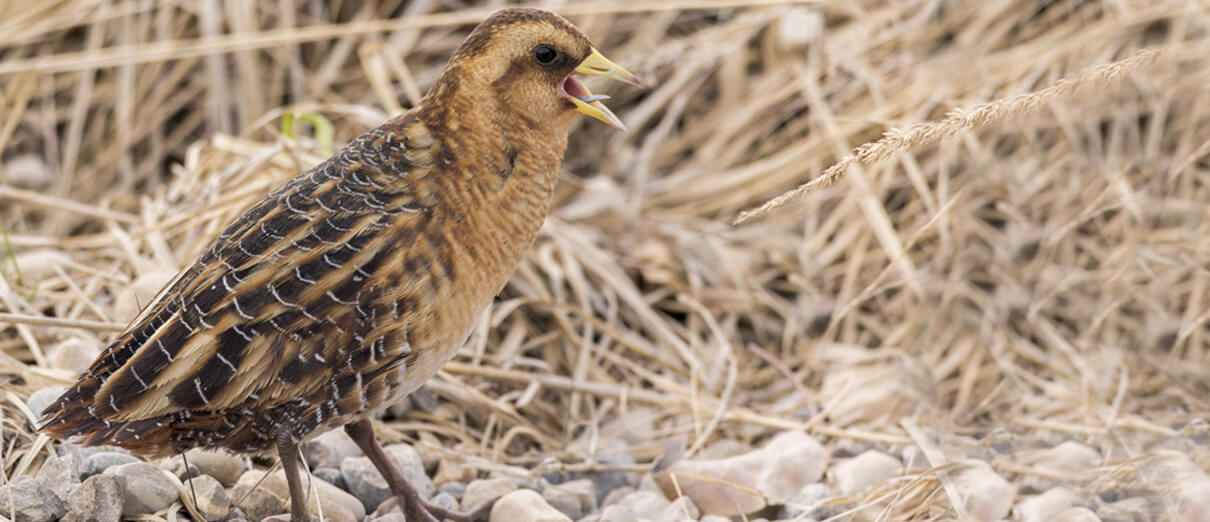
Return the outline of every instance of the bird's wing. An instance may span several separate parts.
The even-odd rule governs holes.
[[[392,269],[407,246],[407,231],[415,226],[423,213],[409,194],[407,149],[400,134],[379,132],[360,137],[334,157],[298,177],[244,213],[212,243],[211,247],[180,277],[95,362],[76,387],[48,409],[63,414],[74,398],[92,418],[115,422],[147,419],[182,411],[218,411],[254,399],[267,406],[307,396],[363,361],[354,358],[390,359],[386,339],[396,322],[383,315],[402,313],[390,299]]]

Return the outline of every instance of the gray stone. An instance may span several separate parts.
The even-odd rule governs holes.
[[[66,500],[72,489],[80,484],[78,459],[72,455],[59,456],[51,455],[43,464],[35,479],[45,487],[51,490],[62,500]]]
[[[429,501],[433,504],[452,511],[460,511],[460,504],[458,500],[450,494],[442,492],[439,492]]]
[[[244,471],[244,463],[239,457],[224,451],[195,449],[188,451],[185,455],[189,464],[196,467],[202,474],[208,475],[216,479],[224,486],[229,487],[235,484]]]
[[[593,483],[597,498],[596,503],[602,506],[606,495],[618,488],[632,486],[638,482],[639,477],[638,473],[618,470],[607,471],[569,472],[556,472],[548,474],[545,478],[548,482],[557,484],[580,479],[590,479]],[[621,440],[615,440],[605,445],[599,449],[599,455],[595,461],[604,467],[633,467],[636,462],[626,443]]]
[[[41,419],[43,411],[53,403],[66,389],[60,386],[51,386],[40,389],[34,392],[27,398],[26,403],[29,408],[36,418]]]
[[[618,488],[610,492],[601,500],[600,505],[601,507],[617,504],[628,495],[637,491],[635,488],[627,486],[625,487]]]
[[[348,491],[348,487],[344,479],[340,469],[328,468],[319,468],[312,471],[314,476],[331,484],[336,486],[341,489]]]
[[[580,479],[546,487],[543,492],[543,497],[555,508],[574,519],[578,519],[596,510],[597,499],[592,480],[588,479]]]
[[[340,471],[347,490],[354,496],[360,500],[367,512],[372,512],[383,502],[391,496],[388,485],[383,477],[367,457],[346,458],[341,464]]]
[[[604,508],[600,513],[599,522],[639,522],[638,516],[634,511],[627,507],[622,505],[611,505]]]
[[[164,472],[150,463],[140,461],[114,466],[105,470],[104,474],[118,477],[124,481],[124,486],[123,516],[131,516],[145,514],[153,514],[170,506],[178,497],[176,486]]]
[[[231,499],[222,485],[217,479],[208,475],[198,475],[185,484],[185,495],[189,496],[191,502],[193,495],[196,495],[197,507],[199,513],[209,522],[216,522],[226,519],[231,509]]]
[[[242,488],[235,488],[230,496],[239,508],[249,520],[259,521],[274,515],[286,513],[286,500],[266,488],[260,487],[251,488],[244,487]]]
[[[50,489],[45,487],[31,476],[21,476],[7,485],[0,488],[0,504],[3,508],[3,515],[11,513],[15,516],[15,522],[48,522],[57,520],[67,514],[68,508],[60,498]]]
[[[324,516],[334,522],[359,522],[365,517],[366,511],[361,501],[347,492],[322,480],[316,479],[311,480],[310,475],[302,475],[303,486],[307,491],[307,504],[311,514],[319,513],[319,505],[322,504]],[[266,476],[266,472],[259,470],[251,470],[244,473],[232,490],[231,498],[238,500],[250,487],[258,484],[276,495],[285,502],[289,497],[288,485],[285,479],[284,471],[278,470]],[[241,508],[245,505],[240,503]]]
[[[663,509],[660,512],[655,518],[655,522],[670,522],[697,521],[701,514],[698,508],[688,496],[681,496],[673,501]]]
[[[457,499],[461,500],[465,494],[468,486],[462,482],[449,482],[441,485],[438,489],[439,493],[446,493]]]
[[[472,481],[468,486],[460,502],[470,510],[485,502],[518,490],[516,483],[509,479],[505,478],[492,478]]]
[[[653,519],[659,515],[671,502],[662,494],[646,490],[634,492],[624,497],[618,501],[618,505],[626,506],[632,510],[638,517],[643,518]]]
[[[118,522],[121,518],[125,493],[124,481],[115,476],[105,475],[97,475],[86,480],[69,495],[67,501],[73,515],[80,520],[94,520],[98,522]]]
[[[849,495],[857,494],[868,487],[885,482],[899,476],[903,473],[904,467],[900,461],[894,457],[874,450],[869,450],[853,458],[837,463],[830,472],[837,487],[842,494]]]
[[[549,505],[538,493],[532,490],[525,489],[509,493],[498,500],[491,509],[490,522],[571,522],[570,518]]]
[[[305,443],[302,448],[311,469],[324,468],[330,468],[339,469],[343,460],[347,458],[358,457],[363,455],[360,449],[343,430],[330,430]]]
[[[808,518],[826,518],[832,514],[824,508],[816,508],[808,512],[806,511],[816,504],[837,496],[832,487],[825,483],[816,483],[805,486],[793,499],[786,503],[782,511],[782,518],[797,519],[801,517]]]
[[[95,453],[84,459],[83,463],[80,467],[80,478],[85,479],[94,475],[99,474],[113,467],[123,465],[144,462],[139,459],[129,454],[123,453],[105,451],[107,452]]]
[[[49,348],[46,354],[47,360],[51,367],[67,370],[74,374],[82,373],[90,367],[92,362],[101,351],[102,345],[95,339],[86,339],[79,337],[71,337]]]
[[[384,451],[394,460],[407,481],[412,485],[423,499],[428,499],[432,497],[436,489],[431,479],[427,474],[422,458],[417,451],[408,444],[398,443],[384,447]]]

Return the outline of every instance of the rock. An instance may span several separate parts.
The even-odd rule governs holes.
[[[537,492],[530,490],[518,490],[507,494],[496,502],[492,507],[490,517],[490,522],[571,522],[570,518],[549,505]]]
[[[75,375],[87,370],[100,352],[102,347],[97,340],[78,337],[71,337],[49,348],[46,354],[47,361],[52,367],[71,371]],[[36,415],[41,413],[37,410]]]
[[[452,511],[460,511],[460,504],[458,500],[450,494],[442,492],[439,492],[429,501],[433,504]]]
[[[618,488],[612,491],[601,500],[600,505],[603,507],[619,503],[623,498],[637,490],[632,487],[627,486],[625,487]]]
[[[281,514],[287,511],[285,499],[263,487],[258,487],[251,489],[245,487],[241,488],[237,487],[233,489],[231,496],[233,502],[238,502],[238,507],[250,521],[259,521],[271,516]]]
[[[1022,522],[1043,522],[1057,519],[1056,514],[1065,510],[1074,505],[1076,501],[1075,494],[1066,488],[1056,487],[1041,494],[1024,498],[1013,510],[1016,519]]]
[[[903,474],[903,464],[896,458],[874,450],[869,450],[853,458],[837,463],[829,472],[832,477],[832,481],[843,495],[852,495],[860,492],[871,486],[882,483]]]
[[[111,475],[96,475],[86,480],[78,487],[73,490],[66,500],[72,514],[80,521],[86,520],[100,522],[117,522],[121,519],[125,494],[125,488],[123,480]]]
[[[663,509],[660,512],[655,518],[655,522],[670,522],[697,521],[701,514],[698,508],[688,496],[680,496]]]
[[[347,491],[349,490],[347,485],[340,470],[332,468],[319,468],[312,471],[313,474],[318,478],[336,486],[341,489]]]
[[[465,493],[460,502],[470,510],[482,503],[502,496],[518,490],[518,486],[512,480],[505,478],[493,478],[476,480],[467,485]]]
[[[45,487],[31,476],[21,476],[14,480],[6,486],[0,487],[0,506],[4,506],[1,512],[6,516],[10,513],[14,514],[16,522],[46,522],[55,521],[68,513],[68,508],[60,498],[50,489]]]
[[[53,403],[66,389],[60,386],[50,386],[38,390],[34,392],[27,398],[26,403],[30,410],[37,418],[41,419],[43,411]]]
[[[363,504],[359,499],[329,483],[315,478],[308,480],[309,475],[303,474],[302,478],[303,486],[309,490],[313,487],[314,493],[308,493],[308,506],[312,515],[318,512],[322,504],[324,516],[334,522],[359,522],[367,515]],[[253,470],[244,472],[232,490],[231,497],[238,500],[246,492],[260,481],[260,486],[277,496],[285,504],[289,498],[288,488],[283,470],[279,470],[265,477],[265,471]],[[239,503],[240,507],[247,509],[245,503]],[[280,512],[286,511],[283,506]]]
[[[391,496],[388,486],[384,478],[378,471],[367,457],[346,458],[341,464],[340,472],[347,489],[350,493],[361,501],[366,511],[371,512]]]
[[[309,464],[312,469],[325,468],[339,469],[344,459],[349,458],[363,456],[361,450],[343,430],[330,430],[303,444],[303,452]]]
[[[632,510],[622,505],[612,505],[604,508],[600,513],[599,522],[639,522],[638,515]]]
[[[5,184],[24,189],[33,190],[41,190],[50,186],[56,176],[55,171],[38,155],[31,153],[26,153],[11,157],[0,166],[0,170],[3,174],[2,178]]]
[[[796,519],[803,518],[813,518],[820,519],[827,518],[833,514],[824,509],[812,507],[838,495],[831,486],[825,483],[808,484],[792,499],[786,503],[782,511],[782,518]]]
[[[592,480],[588,479],[580,479],[555,485],[551,485],[545,488],[542,494],[545,500],[557,509],[573,519],[579,519],[583,516],[596,510],[597,499]]]
[[[1076,474],[1083,473],[1100,465],[1101,461],[1100,452],[1083,444],[1073,441],[1065,441],[1054,447],[1038,451],[1028,452],[1023,452],[1021,459],[1027,465]]]
[[[163,287],[177,275],[176,270],[151,269],[141,273],[132,283],[126,287],[126,291],[120,292],[115,299],[113,310],[111,317],[119,323],[124,323],[132,320],[137,316],[143,305],[151,302]]]
[[[434,483],[439,485],[451,482],[460,482],[465,483],[475,479],[477,475],[475,468],[467,465],[465,459],[450,457],[438,461],[437,470],[432,480]]]
[[[373,518],[371,522],[408,522],[404,515],[397,511],[393,511],[382,516],[377,518]]]
[[[66,500],[73,489],[80,484],[78,459],[72,455],[59,456],[51,455],[43,464],[35,478],[42,486],[53,491],[61,500]],[[4,511],[0,505],[0,512]]]
[[[90,455],[84,459],[83,463],[80,468],[81,478],[83,479],[103,472],[115,466],[126,465],[136,463],[146,463],[133,456],[125,453],[109,452],[107,451]]]
[[[626,496],[619,500],[617,505],[625,506],[631,510],[640,518],[653,519],[659,515],[665,507],[669,506],[672,503],[662,494],[651,491],[637,491]]]
[[[59,445],[58,455],[73,455],[80,463],[82,475],[84,462],[90,456],[101,453],[120,453],[130,455],[129,451],[119,447],[113,446],[103,446],[83,447],[71,442],[61,442]]]
[[[730,518],[717,515],[707,515],[703,517],[697,522],[731,522]]]
[[[865,364],[847,364],[824,373],[819,395],[820,401],[828,412],[828,421],[842,425],[891,422],[907,416],[921,404],[935,402],[935,381],[925,368],[910,359],[890,361],[882,360]],[[853,356],[847,347],[836,346],[823,350],[820,356],[829,359],[835,357],[849,358]]]
[[[705,446],[699,454],[699,458],[706,460],[723,459],[738,456],[753,451],[754,448],[737,440],[724,438],[711,443]]]
[[[196,466],[191,464],[186,468],[182,460],[177,457],[171,457],[162,460],[157,463],[158,467],[172,474],[183,482],[193,477],[201,475],[201,473]]]
[[[1101,519],[1094,512],[1087,508],[1083,507],[1072,507],[1058,513],[1050,520],[1066,522],[1101,522]]]
[[[185,455],[189,464],[197,467],[200,473],[211,476],[224,486],[229,487],[235,484],[244,471],[244,463],[239,457],[223,451],[195,449],[188,451]]]
[[[168,474],[148,462],[137,461],[110,467],[103,474],[117,477],[124,482],[123,515],[128,517],[145,514],[153,514],[170,506],[178,497],[178,490]]]
[[[674,462],[654,475],[654,480],[667,497],[675,496],[678,490],[693,501],[703,514],[730,516],[756,511],[766,506],[765,497],[779,505],[789,500],[809,483],[818,481],[827,465],[828,453],[818,442],[804,433],[797,431],[788,431],[776,435],[763,448],[740,455],[719,460],[685,460]],[[755,491],[763,493],[764,497],[742,492]]]
[[[446,493],[460,500],[464,497],[467,489],[467,484],[460,482],[449,482],[441,485],[438,489],[439,493]]]
[[[597,496],[596,503],[601,505],[606,495],[618,488],[631,486],[637,483],[638,474],[633,472],[616,470],[606,471],[570,472],[555,472],[548,474],[544,477],[550,483],[557,484],[586,478],[592,481]],[[597,451],[598,456],[594,459],[596,463],[609,467],[629,467],[635,465],[635,460],[627,444],[621,440],[614,440],[600,447]]]
[[[423,499],[431,498],[436,489],[431,479],[427,474],[425,466],[420,456],[412,446],[402,443],[397,443],[384,447],[385,452],[394,459],[397,465],[407,481],[414,487]]]
[[[959,494],[965,501],[966,510],[975,520],[999,520],[1005,518],[1013,504],[1015,495],[1015,488],[1006,480],[995,472],[985,461],[970,461],[969,465],[952,473],[951,476]]]
[[[208,522],[215,522],[224,520],[230,512],[232,500],[217,479],[208,475],[200,475],[185,483],[185,495],[189,497],[189,502],[192,502],[192,497],[196,493],[197,507],[200,514],[205,517]]]

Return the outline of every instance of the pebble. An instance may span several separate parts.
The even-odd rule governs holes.
[[[429,501],[433,504],[452,511],[461,511],[459,500],[447,493],[443,492],[439,492]]]
[[[367,515],[363,504],[359,499],[329,483],[314,477],[310,481],[303,475],[303,486],[309,489],[314,488],[316,494],[308,494],[310,513],[317,513],[322,503],[325,518],[329,518],[334,522],[359,522]],[[289,497],[284,471],[279,470],[265,477],[265,471],[255,470],[247,471],[241,476],[232,492],[232,498],[239,499],[243,493],[260,481],[260,486],[275,494],[284,503]],[[284,507],[280,512],[285,512]]]
[[[509,493],[497,501],[491,509],[490,522],[572,522],[569,517],[548,504],[538,493],[532,490],[523,489]]]
[[[580,479],[546,487],[542,493],[547,502],[563,513],[574,519],[578,519],[596,510],[597,504],[597,498],[594,484],[591,479]]]
[[[1010,483],[994,471],[985,461],[973,461],[969,466],[959,469],[951,475],[956,488],[963,499],[968,513],[977,520],[1000,520],[1007,516],[1013,504],[1016,490]]]
[[[196,493],[197,503],[196,507],[201,515],[209,522],[217,522],[225,519],[230,512],[232,500],[227,493],[220,481],[210,475],[201,475],[192,478],[190,482],[185,484],[185,494],[191,498]]]
[[[231,498],[238,503],[239,509],[242,510],[248,520],[259,521],[271,516],[286,513],[285,499],[263,487],[256,487],[250,490],[246,487],[237,487],[232,490]]]
[[[1072,507],[1056,514],[1051,520],[1065,522],[1101,522],[1102,519],[1097,516],[1094,512],[1087,508],[1083,507]]]
[[[303,452],[311,469],[326,468],[339,469],[342,462],[347,458],[363,456],[361,450],[343,430],[330,430],[303,444]]]
[[[718,515],[707,515],[703,517],[697,522],[731,522],[731,519],[729,517],[725,517]]]
[[[1053,520],[1059,520],[1054,515],[1073,506],[1076,501],[1075,495],[1068,489],[1060,487],[1055,487],[1041,494],[1027,497],[1021,500],[1014,509],[1015,518],[1023,522],[1043,522]]]
[[[81,471],[83,474],[83,463],[89,456],[101,453],[120,453],[129,455],[130,452],[122,448],[114,446],[99,446],[83,447],[70,442],[61,442],[59,445],[58,455],[73,455],[81,464]]]
[[[606,471],[570,472],[553,472],[544,477],[548,482],[556,484],[581,479],[588,479],[592,481],[597,495],[596,503],[601,504],[608,493],[622,487],[633,486],[637,481],[638,474],[633,472],[614,470]],[[598,455],[595,462],[605,467],[631,467],[635,465],[635,460],[627,444],[621,440],[615,440],[601,446],[597,451]]]
[[[334,485],[343,490],[348,491],[348,487],[344,479],[340,469],[330,468],[319,468],[313,470],[312,473],[317,477],[329,483]]]
[[[659,513],[655,518],[655,522],[670,522],[697,521],[701,514],[697,505],[693,503],[692,499],[686,496],[681,496],[674,500]]]
[[[145,304],[151,302],[162,288],[177,275],[175,270],[172,271],[159,268],[141,272],[132,283],[126,286],[125,291],[119,292],[115,299],[111,318],[117,322],[124,323],[134,319]]]
[[[404,443],[397,443],[384,447],[385,452],[394,459],[397,465],[407,481],[414,487],[423,499],[431,498],[436,489],[431,479],[427,474],[426,468],[420,455],[412,446]]]
[[[192,465],[191,462],[187,469],[180,458],[167,458],[158,463],[159,467],[177,477],[182,482],[196,476],[201,475],[201,473],[196,466]]]
[[[859,493],[869,487],[886,481],[902,475],[904,467],[899,460],[889,455],[873,450],[869,450],[853,458],[837,463],[829,472],[832,477],[832,482],[843,495],[851,495]]]
[[[98,475],[89,478],[71,492],[66,500],[71,512],[65,520],[71,520],[103,522],[117,522],[121,519],[125,494],[125,487],[123,481],[117,477],[109,475]]]
[[[625,506],[632,510],[639,517],[652,519],[659,515],[665,507],[669,506],[671,503],[664,495],[651,491],[635,491],[619,500],[617,505]]]
[[[97,340],[78,337],[71,337],[49,348],[46,354],[47,360],[51,367],[67,370],[74,374],[79,374],[88,369],[101,350],[101,345]],[[34,413],[41,414],[40,410]]]
[[[24,189],[33,190],[41,190],[50,186],[56,176],[56,171],[37,154],[27,153],[13,156],[0,166],[0,170],[3,174],[2,178],[5,184]]]
[[[84,479],[106,471],[111,468],[118,466],[144,462],[130,454],[106,451],[99,453],[95,453],[86,457],[80,467],[80,478]]]
[[[384,478],[378,471],[367,457],[346,458],[341,464],[340,472],[348,492],[359,499],[367,512],[372,512],[383,502],[391,496],[388,486]],[[428,498],[422,492],[421,497]]]
[[[60,386],[52,386],[40,389],[30,394],[26,401],[26,405],[37,418],[41,418],[42,412],[54,402],[66,389]]]
[[[601,512],[599,518],[599,522],[639,522],[638,516],[634,511],[627,507],[622,505],[612,505],[604,508]]]
[[[601,500],[599,505],[603,507],[619,503],[622,499],[631,493],[638,491],[633,487],[625,486],[613,490],[607,493],[603,499]]]
[[[0,488],[0,504],[3,508],[2,513],[6,516],[10,513],[15,514],[15,522],[48,522],[57,520],[68,513],[68,508],[55,492],[45,487],[32,477],[26,476],[21,476],[7,485]]]
[[[502,496],[518,490],[516,483],[510,479],[504,478],[477,479],[468,484],[460,502],[470,510],[482,503]]]
[[[714,460],[682,460],[673,463],[654,475],[654,480],[666,496],[676,496],[678,492],[690,498],[704,514],[732,516],[759,510],[766,506],[766,498],[775,504],[784,504],[808,484],[819,480],[827,466],[829,454],[815,439],[800,431],[785,431],[775,436],[763,447],[738,456]],[[759,491],[762,495],[747,494],[743,491]]]
[[[185,456],[191,466],[196,466],[200,473],[211,476],[224,486],[229,487],[235,484],[244,471],[244,463],[242,459],[228,452],[209,450],[195,449],[187,452]]]
[[[51,490],[61,499],[67,499],[71,491],[80,484],[78,459],[72,455],[59,456],[51,455],[43,464],[35,478],[42,486]]]
[[[1032,453],[1024,460],[1033,465],[1042,466],[1046,468],[1071,473],[1082,473],[1101,465],[1101,453],[1090,447],[1075,441],[1065,441],[1054,447]]]
[[[837,496],[832,486],[825,483],[808,484],[791,500],[787,502],[782,511],[782,518],[797,519],[804,517],[820,519],[827,518],[832,515],[826,508],[818,507],[809,512],[807,510],[818,503]]]
[[[463,499],[467,489],[466,483],[460,482],[449,482],[441,485],[438,489],[439,493],[446,493],[459,500]]]
[[[124,484],[123,515],[127,517],[144,514],[153,514],[170,506],[178,497],[178,490],[165,473],[157,467],[147,462],[139,461],[109,467],[103,474],[118,477]]]

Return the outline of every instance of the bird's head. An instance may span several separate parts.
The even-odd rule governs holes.
[[[458,90],[462,96],[491,106],[478,109],[498,111],[505,118],[518,118],[529,124],[566,129],[578,114],[585,114],[624,131],[626,126],[601,102],[609,96],[592,94],[577,78],[577,74],[603,76],[638,86],[642,85],[634,75],[607,59],[596,50],[585,36],[568,21],[551,12],[532,8],[508,8],[495,12],[473,31],[451,59],[446,71],[431,95],[439,98]]]

